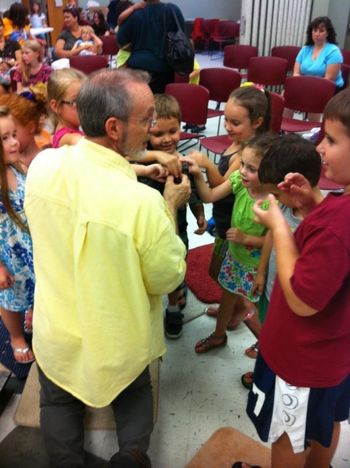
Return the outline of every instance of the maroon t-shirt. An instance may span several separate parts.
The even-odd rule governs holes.
[[[289,308],[277,278],[273,289],[269,308],[259,341],[259,348],[263,357],[271,369],[284,380],[292,385],[304,387],[330,387],[338,384],[350,374],[350,196],[330,194],[323,202],[314,209],[300,225],[294,234],[300,254],[291,280],[293,291],[305,304],[319,311],[311,317],[299,317]]]

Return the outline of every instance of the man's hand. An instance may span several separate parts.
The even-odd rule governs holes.
[[[0,265],[0,289],[6,289],[12,286],[15,280],[14,276],[10,274],[6,267],[4,265]]]
[[[175,210],[175,212],[189,200],[191,192],[191,188],[189,180],[186,175],[182,175],[181,181],[178,185],[174,183],[174,178],[171,174],[167,178],[163,195],[165,199],[169,206],[170,210]]]

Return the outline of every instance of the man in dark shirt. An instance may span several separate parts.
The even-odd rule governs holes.
[[[114,30],[116,28],[117,24],[117,7],[120,1],[121,0],[113,0],[109,3],[108,7],[107,20],[108,25]]]

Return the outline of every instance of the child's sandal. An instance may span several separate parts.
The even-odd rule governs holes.
[[[199,354],[204,353],[218,347],[224,347],[227,343],[227,336],[226,334],[219,337],[215,337],[215,332],[212,333],[212,334],[205,338],[197,342],[195,346],[195,352]]]

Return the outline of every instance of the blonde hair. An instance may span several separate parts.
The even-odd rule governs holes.
[[[6,167],[4,150],[2,140],[0,137],[0,190],[2,202],[8,214],[13,221],[23,230],[29,230],[13,207],[9,195],[9,190],[6,172]],[[9,107],[0,104],[0,118],[6,118],[11,117],[11,113]],[[18,165],[14,165],[16,169],[21,171]]]
[[[47,84],[48,102],[55,100],[59,106],[64,98],[64,97],[68,88],[72,83],[77,81],[82,83],[86,79],[86,75],[80,71],[72,68],[66,68],[64,69],[56,70],[51,74]],[[55,126],[57,125],[58,121],[56,113],[52,110],[50,105],[49,108],[49,113],[52,120]]]
[[[92,27],[88,25],[85,25],[81,27],[81,34],[85,33],[92,34],[94,33],[94,31]]]
[[[38,41],[34,40],[26,40],[21,47],[21,52],[25,49],[29,49],[33,51],[34,52],[38,53],[38,62],[41,63],[43,59],[44,55],[44,50],[42,46]],[[21,69],[23,78],[23,82],[28,82],[30,77],[30,65],[25,64],[22,60],[21,67]]]

